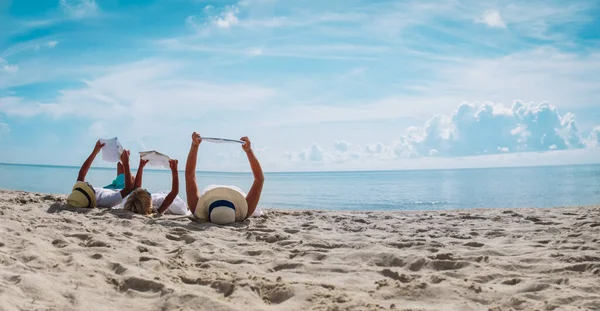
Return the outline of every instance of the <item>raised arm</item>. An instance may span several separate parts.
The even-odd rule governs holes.
[[[254,212],[259,202],[263,187],[264,181],[264,175],[261,167],[251,148],[251,143],[247,136],[240,139],[246,143],[242,147],[244,151],[245,151],[249,161],[254,177],[254,181],[246,197],[248,208],[247,215],[245,219],[249,218]]]
[[[168,161],[172,172],[172,188],[169,194],[168,194],[158,210],[158,213],[163,214],[167,210],[174,200],[178,194],[179,190],[178,166],[178,160],[172,159]]]
[[[186,188],[186,192],[188,207],[193,214],[195,213],[196,206],[200,196],[197,184],[196,177],[196,171],[197,155],[199,146],[202,140],[200,135],[195,132],[192,135],[192,142],[188,156],[186,164],[185,174]]]
[[[123,169],[125,176],[125,188],[120,191],[121,195],[122,198],[126,198],[125,197],[130,194],[133,189],[133,185],[131,176],[130,165],[130,151],[128,150],[124,150],[121,155],[121,161],[123,168]]]
[[[143,170],[145,166],[149,161],[150,160],[143,160],[141,157],[138,169],[135,177],[134,188],[132,189],[137,189],[142,187],[142,184]]]
[[[92,152],[85,161],[80,169],[77,181],[85,181],[85,178],[95,158],[105,144],[102,143],[98,140],[96,143],[94,148]]]

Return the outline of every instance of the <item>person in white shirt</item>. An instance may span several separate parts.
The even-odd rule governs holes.
[[[129,162],[130,150],[124,150],[119,158],[122,165],[125,176],[125,185],[123,189],[117,190],[94,187],[89,183],[85,181],[88,172],[95,158],[105,145],[98,140],[92,152],[85,161],[80,169],[78,176],[77,181],[73,187],[71,193],[67,199],[67,204],[73,207],[87,207],[85,208],[101,207],[110,208],[116,206],[122,202],[123,198],[127,196],[132,191],[133,187]]]

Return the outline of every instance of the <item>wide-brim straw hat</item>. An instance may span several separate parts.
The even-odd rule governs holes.
[[[247,202],[244,194],[239,190],[234,187],[222,186],[218,186],[206,191],[203,195],[201,195],[198,201],[195,212],[195,216],[200,219],[206,220],[216,224],[228,224],[237,221],[242,221],[246,218],[248,210]]]
[[[79,181],[74,184],[71,194],[67,197],[67,204],[73,207],[81,207],[92,208],[96,206],[96,197],[94,191],[89,184],[81,181]]]

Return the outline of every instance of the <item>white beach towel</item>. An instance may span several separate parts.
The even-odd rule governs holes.
[[[140,155],[141,159],[145,160],[149,160],[148,164],[146,165],[155,166],[160,166],[166,168],[170,168],[169,163],[170,158],[166,155],[153,150],[152,151],[148,151],[140,152]]]
[[[100,139],[99,141],[104,144],[106,144],[102,148],[102,159],[107,162],[115,163],[120,161],[120,157],[124,149],[116,137],[109,139]]]

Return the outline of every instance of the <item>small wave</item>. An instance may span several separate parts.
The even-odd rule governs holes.
[[[405,203],[403,204],[422,205],[428,206],[439,205],[447,205],[451,204],[451,202],[445,201],[413,201],[415,202]]]

